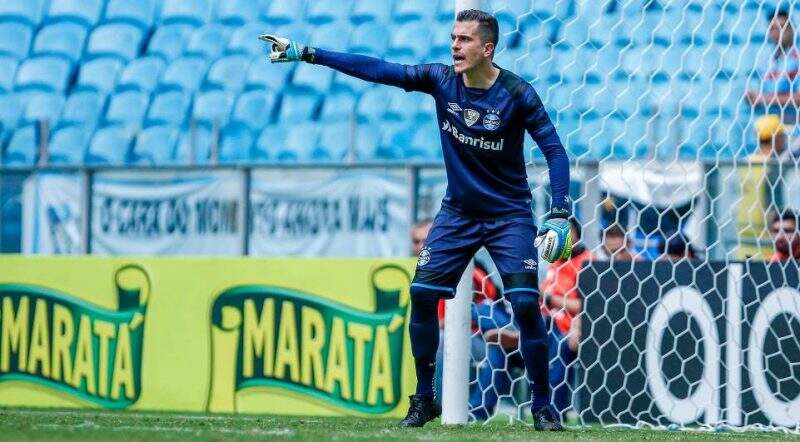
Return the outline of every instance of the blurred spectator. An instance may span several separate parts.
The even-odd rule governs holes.
[[[664,249],[664,255],[668,260],[677,261],[684,259],[692,260],[696,258],[696,251],[688,239],[681,233],[675,233],[668,237]]]
[[[764,107],[768,113],[781,115],[786,122],[796,121],[796,110],[800,101],[800,88],[796,83],[797,72],[800,67],[800,55],[795,45],[795,31],[787,10],[777,9],[769,18],[768,37],[775,46],[775,50],[767,65],[762,70],[759,83],[751,86],[745,95],[747,99],[753,106]]]
[[[412,256],[418,256],[422,249],[425,241],[432,225],[432,219],[425,219],[415,223],[411,230],[411,238],[412,248],[411,250]]]
[[[775,252],[769,259],[770,262],[776,262],[800,259],[800,231],[798,233],[797,216],[792,210],[786,210],[781,213],[775,215],[772,220],[770,229],[774,240]]]
[[[601,247],[601,258],[609,260],[622,261],[628,261],[639,260],[639,258],[635,258],[631,252],[630,241],[625,230],[618,224],[612,224],[603,231]]]

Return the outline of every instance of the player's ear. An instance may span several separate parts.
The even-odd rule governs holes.
[[[495,44],[492,42],[488,42],[484,44],[484,56],[487,57],[493,57],[495,49]]]

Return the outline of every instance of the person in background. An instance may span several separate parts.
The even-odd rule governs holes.
[[[603,231],[601,247],[599,258],[616,261],[631,261],[638,260],[631,252],[630,241],[625,230],[618,224],[612,224]]]
[[[695,249],[685,236],[681,233],[676,233],[668,238],[664,248],[664,255],[668,260],[675,261],[679,261],[684,259],[691,260],[696,259],[696,253]]]
[[[411,230],[411,242],[412,246],[411,251],[412,256],[418,257],[424,245],[424,242],[429,232],[432,225],[432,219],[424,219],[414,224]]]
[[[772,220],[770,229],[774,242],[775,251],[773,255],[768,258],[769,262],[780,262],[800,259],[800,232],[798,232],[798,223],[797,214],[790,210],[786,210],[781,213],[775,215]]]

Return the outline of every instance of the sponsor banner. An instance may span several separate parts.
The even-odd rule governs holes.
[[[275,170],[253,171],[251,190],[251,231],[249,249],[251,255],[272,256],[405,256],[408,252],[411,196],[406,174],[391,171]]]
[[[95,176],[93,187],[93,199],[91,248],[94,254],[120,254],[153,255],[169,254],[238,255],[243,252],[243,180],[241,174],[233,171],[217,172],[163,172],[149,173],[114,172],[100,173]]]
[[[407,334],[410,280],[414,260],[333,260],[158,258],[35,258],[0,256],[0,406],[75,407],[206,412],[330,415],[399,416],[405,411],[401,400],[414,390],[414,371]],[[309,273],[326,277],[308,278]]]
[[[800,388],[796,368],[800,363],[800,313],[799,270],[797,264],[735,263],[679,263],[660,262],[622,263],[592,262],[582,270],[578,286],[585,299],[579,365],[582,373],[577,394],[581,416],[594,422],[636,424],[643,421],[655,424],[726,424],[734,426],[760,424],[794,427],[800,419]]]
[[[83,252],[83,226],[81,202],[83,182],[79,174],[57,173],[46,172],[33,174],[26,179],[23,186],[22,241],[22,252],[28,254],[78,254]]]

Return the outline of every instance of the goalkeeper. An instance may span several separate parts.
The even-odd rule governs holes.
[[[492,15],[478,10],[466,10],[458,13],[452,33],[452,65],[437,64],[401,65],[370,57],[308,47],[281,37],[266,35],[259,37],[271,45],[270,61],[275,62],[302,61],[327,66],[357,78],[430,94],[435,99],[440,136],[448,183],[447,192],[419,257],[411,290],[411,316],[409,328],[417,379],[416,394],[411,396],[408,413],[400,426],[421,426],[441,414],[433,398],[433,383],[439,334],[437,308],[438,298],[452,298],[461,275],[472,256],[481,246],[485,246],[498,268],[520,330],[520,350],[531,387],[531,409],[537,430],[562,430],[561,424],[550,406],[547,336],[538,303],[537,252],[534,239],[541,244],[547,230],[553,231],[542,250],[543,258],[551,262],[569,255],[571,248],[568,218],[571,213],[571,202],[568,196],[569,168],[567,155],[537,93],[531,85],[513,73],[492,63],[498,40],[498,22]],[[523,147],[525,129],[531,135],[545,156],[549,169],[552,205],[538,236],[531,208],[531,194],[527,179]]]

